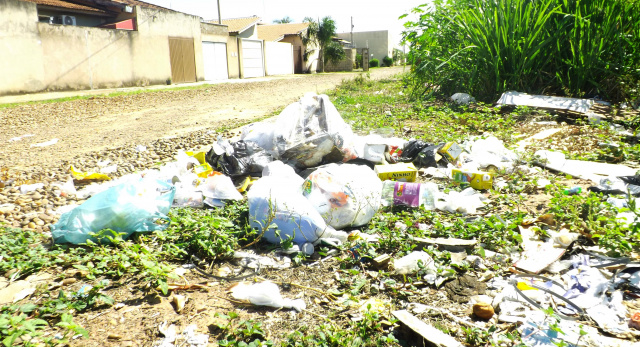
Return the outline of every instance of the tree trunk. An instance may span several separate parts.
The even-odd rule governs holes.
[[[319,53],[319,60],[321,64],[321,73],[324,73],[325,68],[324,53],[324,49],[322,48],[320,48]]]

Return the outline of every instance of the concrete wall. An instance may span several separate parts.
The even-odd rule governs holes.
[[[253,25],[244,31],[238,34],[239,37],[249,39],[258,39],[257,25],[255,24]]]
[[[319,59],[318,61],[319,54],[319,50],[314,46],[310,46],[309,49],[313,51],[308,55],[307,61],[303,62],[303,71],[310,73],[314,73],[318,70],[319,64]],[[280,42],[285,42],[290,43],[294,46],[302,46],[304,51],[305,46],[303,45],[302,40],[298,35],[286,35]]]
[[[229,36],[227,39],[227,62],[228,66],[229,78],[240,78],[240,63],[239,58],[240,60],[239,47],[239,38],[236,36]]]
[[[353,43],[356,48],[369,48],[369,53],[374,55],[369,59],[378,59],[382,64],[382,59],[386,56],[392,57],[392,51],[394,44],[392,41],[390,32],[387,30],[383,30],[379,31],[353,32]],[[351,41],[351,33],[338,33],[336,36],[347,41]]]
[[[25,92],[34,92],[44,89],[44,76],[42,60],[42,49],[39,37],[37,23],[38,22],[36,4],[14,0],[0,0],[0,13],[2,13],[2,25],[0,25],[0,51],[2,55],[0,62],[0,94],[15,94]]]
[[[277,75],[292,74],[294,73],[293,48],[291,43],[273,42],[264,41],[265,67],[265,75]]]
[[[326,64],[325,68],[325,72],[352,71],[353,71],[355,63],[356,53],[356,49],[346,48],[344,49],[346,58],[338,63],[334,64],[329,62],[325,62]]]
[[[195,55],[196,76],[198,81],[204,80],[204,67],[202,59],[202,36],[225,43],[225,27],[209,28],[203,35],[199,17],[188,15],[174,11],[135,7],[137,31],[120,30],[38,23],[36,4],[17,0],[0,0],[0,11],[4,20],[0,28],[0,52],[4,52],[0,64],[0,95],[54,90],[109,88],[113,87],[158,84],[165,84],[171,77],[171,72],[168,37],[180,37],[193,39]],[[231,76],[234,70],[229,68]]]

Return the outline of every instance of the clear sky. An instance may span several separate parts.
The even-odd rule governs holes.
[[[302,22],[304,17],[321,18],[325,16],[330,16],[336,21],[338,32],[349,32],[351,17],[353,16],[354,31],[390,30],[397,45],[400,39],[400,34],[403,29],[404,20],[398,20],[399,16],[408,12],[413,8],[430,0],[358,0],[321,0],[317,1],[285,0],[220,0],[222,18],[234,18],[255,15],[260,16],[264,22],[270,23],[274,20],[289,16],[296,22]],[[218,17],[216,0],[142,0],[147,2],[168,8],[202,17],[206,20],[217,19]]]

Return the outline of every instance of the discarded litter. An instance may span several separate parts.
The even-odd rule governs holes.
[[[493,174],[486,172],[472,172],[464,171],[457,169],[453,169],[452,174],[454,182],[461,184],[468,184],[473,188],[479,190],[484,190],[491,189],[493,185]]]
[[[240,283],[230,289],[231,295],[234,299],[260,306],[266,306],[278,308],[292,308],[299,312],[303,311],[306,307],[306,304],[303,299],[295,299],[295,300],[284,298],[281,296],[279,288],[275,283],[269,282],[262,282],[253,284]]]
[[[62,215],[57,223],[51,226],[52,236],[55,243],[69,243],[78,244],[83,243],[90,239],[97,240],[89,234],[106,229],[125,234],[123,239],[135,232],[141,232],[159,230],[163,229],[167,225],[157,224],[158,219],[166,219],[174,197],[176,188],[165,182],[147,179],[121,184],[93,196],[78,207]]]
[[[381,201],[383,206],[403,205],[413,207],[424,206],[425,209],[432,210],[435,208],[435,199],[439,192],[438,187],[435,183],[416,183],[406,182],[384,181],[383,184],[381,196]]]
[[[394,261],[394,266],[396,273],[403,275],[415,273],[421,269],[424,269],[428,272],[435,273],[435,265],[433,260],[429,254],[423,251],[415,251],[401,258]]]
[[[84,180],[111,180],[111,178],[107,175],[102,173],[90,172],[82,172],[78,171],[72,166],[70,166],[69,170],[74,179],[81,181]]]
[[[374,169],[380,180],[391,180],[409,182],[415,182],[417,175],[417,170],[413,163],[395,163],[397,164],[383,165],[376,165]]]
[[[56,138],[55,138],[49,141],[44,142],[35,144],[32,144],[31,147],[45,147],[50,146],[55,144],[60,140]]]
[[[381,181],[371,169],[365,166],[346,164],[329,164],[318,169],[309,175],[303,186],[303,193],[319,214],[323,217],[327,224],[337,229],[341,229],[348,226],[360,226],[369,222],[379,208],[382,185]]]

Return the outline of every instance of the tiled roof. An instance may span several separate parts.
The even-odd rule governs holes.
[[[69,1],[59,0],[22,0],[25,1],[35,3],[40,5],[44,5],[48,6],[68,9],[75,10],[79,10],[97,12],[104,13],[103,6],[97,6],[93,7],[79,3]],[[148,3],[140,1],[134,0],[110,0],[117,4],[124,4],[134,6],[139,5],[145,7],[159,9],[167,9],[162,7]]]
[[[229,33],[239,33],[245,30],[252,25],[256,24],[260,21],[260,17],[256,16],[247,17],[230,19],[223,19],[222,22],[223,25],[227,25]],[[217,20],[211,20],[206,22],[217,24]]]
[[[261,25],[258,26],[258,38],[267,41],[279,41],[286,35],[296,35],[306,30],[310,23],[289,23],[287,24]]]
[[[88,6],[70,2],[59,0],[23,0],[23,1],[35,3],[39,5],[43,5],[68,9],[88,11],[104,13],[105,11],[101,9]]]

